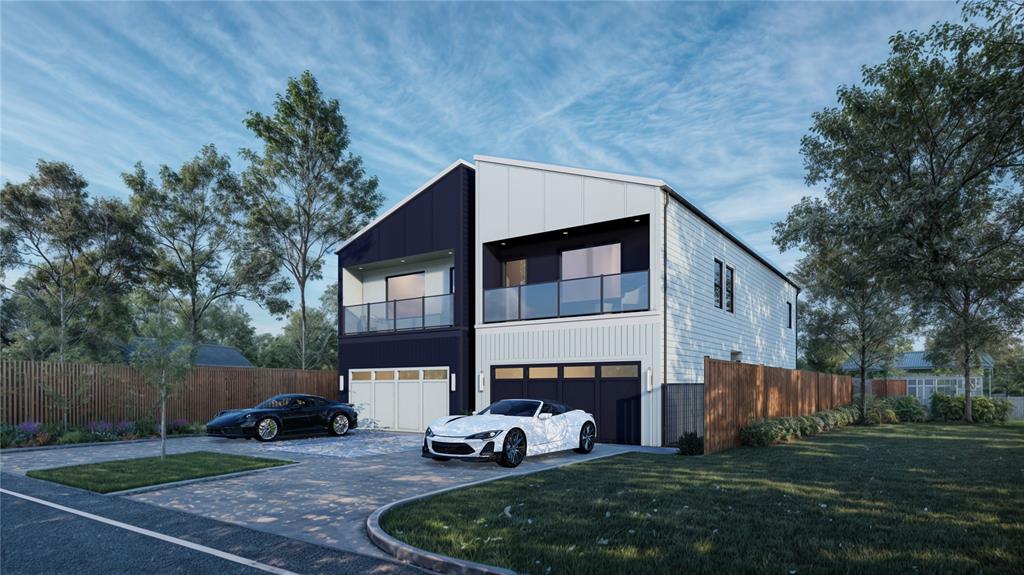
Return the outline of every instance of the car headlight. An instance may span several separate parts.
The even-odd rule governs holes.
[[[427,437],[434,437],[434,433],[430,427],[429,426],[426,430],[425,435]]]
[[[464,439],[478,440],[482,440],[491,439],[495,437],[503,432],[503,430],[493,430],[479,433],[468,436]]]

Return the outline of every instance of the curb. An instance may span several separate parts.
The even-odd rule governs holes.
[[[42,451],[84,447],[91,447],[111,445],[120,445],[142,443],[160,441],[159,437],[154,438],[149,438],[129,440],[104,441],[94,442],[77,443],[61,445],[53,445],[30,447],[9,447],[0,449],[0,454],[23,453],[38,451]],[[167,436],[167,440],[186,438],[206,437],[208,435],[202,434],[176,434],[172,436]]]
[[[440,573],[459,575],[517,575],[515,571],[504,568],[452,557],[418,548],[402,541],[384,531],[380,525],[380,519],[391,509],[422,499],[465,488],[472,487],[512,477],[524,476],[545,471],[553,470],[572,465],[589,462],[625,454],[630,452],[618,452],[597,456],[581,461],[570,461],[541,469],[516,472],[437,490],[405,498],[385,505],[375,510],[367,519],[366,526],[368,538],[379,548],[388,554],[402,561]]]
[[[260,473],[301,465],[301,462],[290,461],[286,464],[262,468],[208,476],[140,487],[100,494],[104,496],[128,496],[178,487],[187,485]]]

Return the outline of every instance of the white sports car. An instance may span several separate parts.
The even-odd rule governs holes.
[[[468,416],[446,416],[433,421],[426,430],[422,451],[423,456],[443,461],[453,458],[469,460],[495,461],[505,467],[517,467],[527,456],[572,449],[580,453],[588,453],[593,449],[596,436],[596,425],[592,414],[555,402],[527,399],[507,399],[499,401],[480,411]]]

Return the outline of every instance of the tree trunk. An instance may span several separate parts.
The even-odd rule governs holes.
[[[305,284],[301,282],[299,286],[300,294],[300,339],[301,369],[306,370],[307,355],[306,353],[307,341],[307,314],[305,294]]]
[[[163,459],[166,455],[166,404],[167,400],[166,383],[166,372],[163,372],[161,376],[160,404],[161,414],[160,432],[161,440],[161,458]]]
[[[866,351],[863,347],[861,350],[860,363],[860,415],[859,419],[860,423],[864,423],[866,419]]]
[[[970,377],[971,371],[969,353],[965,353],[965,359],[963,364],[964,376],[964,408],[963,421],[966,423],[973,423],[971,389],[971,381]]]
[[[60,322],[59,331],[59,362],[63,364],[65,360],[66,320],[66,309],[64,287],[62,281],[59,291]]]

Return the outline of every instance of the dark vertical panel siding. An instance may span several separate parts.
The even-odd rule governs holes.
[[[338,361],[339,374],[346,376],[346,389],[338,395],[347,402],[349,386],[347,375],[350,368],[447,366],[456,377],[457,390],[450,393],[450,409],[452,413],[461,413],[473,408],[474,362],[473,320],[474,306],[474,216],[475,172],[461,164],[338,252],[338,268],[444,250],[452,250],[455,268],[454,329],[427,331],[415,334],[380,334],[369,336],[342,337],[339,317],[339,338]],[[339,285],[339,311],[342,293]]]

